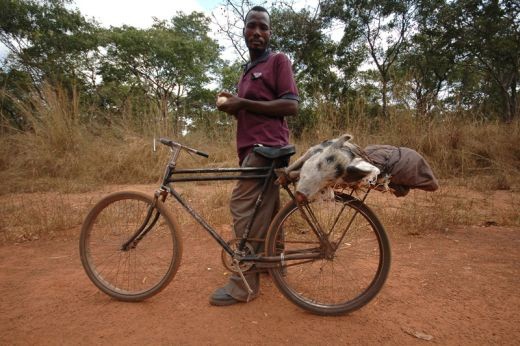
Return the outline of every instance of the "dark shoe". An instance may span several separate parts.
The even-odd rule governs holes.
[[[235,304],[240,302],[228,294],[226,293],[225,289],[222,287],[214,291],[214,292],[211,296],[209,301],[211,305],[218,306],[226,306]]]

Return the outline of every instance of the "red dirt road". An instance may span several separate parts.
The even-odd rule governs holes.
[[[207,301],[211,292],[226,281],[217,244],[199,230],[183,231],[184,247],[183,262],[177,275],[169,286],[158,295],[142,303],[125,303],[114,301],[97,290],[85,275],[79,259],[77,240],[34,241],[0,246],[0,345],[55,344],[152,344],[198,345],[203,344],[260,345],[330,345],[419,344],[427,342],[444,345],[479,345],[488,344],[517,345],[520,338],[520,229],[495,227],[466,227],[443,233],[426,233],[419,236],[391,235],[393,255],[392,269],[388,281],[378,297],[359,311],[341,317],[321,317],[310,314],[293,305],[280,294],[268,276],[263,277],[261,296],[251,303],[225,307],[211,307]]]

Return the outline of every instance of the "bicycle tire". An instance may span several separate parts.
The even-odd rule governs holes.
[[[334,200],[314,202],[309,205],[321,226],[335,243],[341,241],[332,259],[327,259],[322,255],[316,259],[286,261],[279,266],[270,269],[270,273],[277,287],[285,297],[298,306],[315,314],[324,315],[337,315],[349,313],[362,307],[374,298],[382,288],[390,270],[391,257],[389,240],[382,224],[370,208],[352,196],[336,192]],[[271,224],[267,237],[266,247],[268,256],[279,256],[282,252],[286,257],[289,253],[316,251],[323,253],[323,244],[299,211],[295,201],[290,201],[278,213]],[[341,234],[343,229],[348,229],[342,239]]]
[[[122,250],[122,246],[136,231],[142,225],[150,206],[154,203],[154,198],[143,193],[131,191],[124,191],[111,194],[102,199],[91,209],[82,226],[79,245],[81,261],[88,277],[101,291],[118,300],[125,301],[141,301],[158,293],[166,287],[175,275],[181,262],[182,252],[182,241],[179,235],[179,228],[167,209],[161,201],[157,200],[153,211],[153,215],[158,212],[157,218],[153,222],[153,216],[148,223],[150,230],[136,246],[127,250]]]

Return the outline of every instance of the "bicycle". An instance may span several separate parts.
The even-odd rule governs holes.
[[[334,191],[334,198],[299,204],[292,191],[293,182],[281,180],[280,184],[290,198],[289,202],[280,210],[271,222],[265,241],[263,253],[255,253],[253,243],[259,240],[247,238],[267,185],[275,182],[277,168],[286,167],[295,150],[294,146],[279,148],[256,146],[253,151],[273,161],[269,167],[246,168],[175,169],[181,150],[207,157],[208,154],[167,139],[160,139],[161,143],[170,148],[171,153],[160,187],[152,197],[140,192],[125,191],[113,193],[100,200],[88,214],[82,226],[80,238],[80,253],[82,265],[91,281],[102,291],[113,298],[124,301],[141,301],[158,293],[166,287],[178,270],[182,255],[182,243],[177,222],[164,203],[169,194],[213,237],[222,248],[224,266],[241,276],[247,286],[243,273],[248,270],[254,270],[257,263],[266,267],[277,287],[285,297],[303,309],[319,315],[339,315],[359,309],[373,299],[381,289],[389,273],[391,255],[389,241],[383,226],[375,214],[364,202],[371,188],[367,189],[364,198],[360,199],[342,191]],[[182,182],[236,180],[234,179],[264,179],[264,185],[242,238],[226,241],[186,201],[174,187],[174,183]]]

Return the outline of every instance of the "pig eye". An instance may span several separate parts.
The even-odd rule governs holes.
[[[326,162],[329,164],[333,163],[335,161],[335,157],[332,155],[326,157]]]

